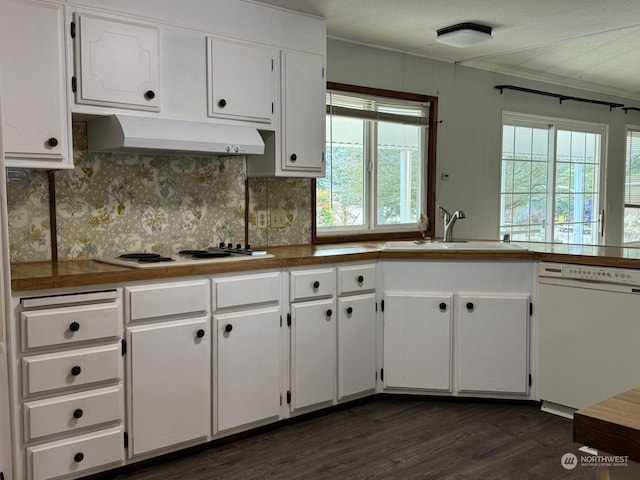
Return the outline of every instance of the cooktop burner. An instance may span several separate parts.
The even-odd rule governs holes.
[[[98,260],[102,262],[107,263],[138,268],[169,265],[182,265],[196,263],[211,263],[221,261],[230,261],[246,259],[265,258],[270,258],[274,256],[264,251],[256,251],[251,249],[250,245],[243,246],[240,244],[233,245],[232,243],[221,243],[216,247],[210,247],[206,249],[189,249],[181,250],[171,256],[165,256],[155,253],[138,252],[122,254],[114,258],[103,258]]]

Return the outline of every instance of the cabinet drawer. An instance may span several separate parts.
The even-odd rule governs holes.
[[[70,387],[104,381],[113,380],[120,378],[121,364],[121,349],[120,344],[108,345],[108,346],[74,350],[66,352],[25,357],[23,359],[23,394],[27,395],[44,391]]]
[[[74,343],[84,341],[118,337],[121,330],[121,323],[120,306],[118,303],[87,305],[21,312],[22,344],[23,351],[39,347]]]
[[[115,463],[122,463],[124,459],[124,451],[123,430],[121,426],[71,438],[26,448],[29,480],[46,480],[69,474],[74,474],[104,465]]]
[[[274,302],[278,302],[280,297],[280,273],[278,272],[218,278],[212,280],[213,301],[214,309],[218,309],[236,306],[243,306],[262,303]]]
[[[196,281],[161,284],[145,286],[127,287],[125,291],[129,306],[129,320],[137,320],[149,318],[209,312],[209,280]]]
[[[24,416],[24,428],[25,442],[49,435],[77,430],[78,429],[117,421],[123,418],[121,386],[115,386],[106,388],[25,403],[23,408]]]
[[[327,268],[321,269],[294,271],[290,272],[290,289],[291,301],[296,301],[302,299],[326,297],[333,296],[335,289],[335,268]]]
[[[354,265],[352,266],[346,266],[338,267],[338,293],[339,295],[369,291],[373,291],[375,288],[375,265]]]

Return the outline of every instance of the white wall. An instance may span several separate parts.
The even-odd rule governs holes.
[[[401,53],[327,39],[327,77],[329,81],[437,96],[439,100],[439,119],[443,121],[438,131],[436,201],[449,210],[462,209],[467,218],[456,223],[456,237],[498,239],[500,196],[501,115],[503,111],[517,112],[605,124],[609,126],[609,135],[605,193],[606,223],[605,239],[607,244],[616,245],[622,241],[625,124],[640,124],[640,112],[631,112],[627,115],[618,108],[610,112],[608,107],[568,101],[561,104],[554,98],[506,90],[502,96],[494,85],[507,84],[580,97],[617,102],[636,107],[640,102],[493,73]],[[443,172],[449,173],[450,179],[445,182],[439,178]],[[437,219],[437,234],[442,236],[442,223]]]

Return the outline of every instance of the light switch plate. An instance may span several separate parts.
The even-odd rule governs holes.
[[[285,228],[288,222],[287,219],[287,212],[284,210],[271,210],[271,217],[270,222],[271,228]]]

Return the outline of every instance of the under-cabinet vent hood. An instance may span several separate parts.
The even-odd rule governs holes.
[[[255,128],[231,125],[133,116],[117,114],[89,120],[87,130],[89,151],[115,152],[130,152],[162,154],[183,153],[237,155],[264,154],[264,143],[258,131]]]

